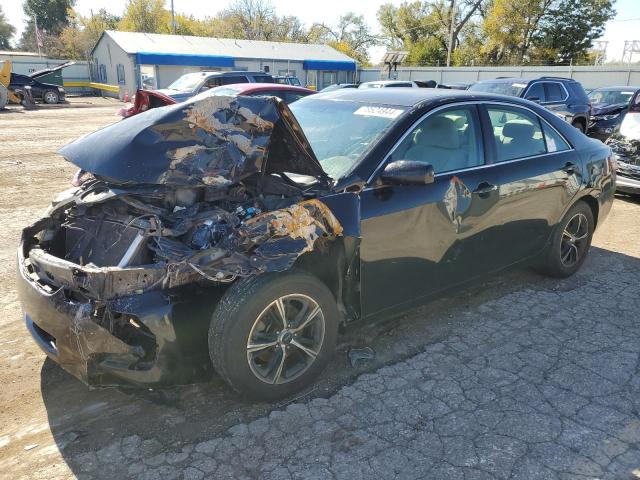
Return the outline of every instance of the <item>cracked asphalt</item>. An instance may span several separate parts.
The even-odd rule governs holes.
[[[215,376],[209,383],[154,390],[109,389],[90,391],[45,358],[25,332],[14,288],[13,256],[20,228],[37,216],[53,194],[66,186],[73,170],[52,152],[71,138],[114,120],[113,113],[120,106],[104,103],[91,108],[6,113],[0,120],[4,148],[0,156],[0,185],[6,195],[0,215],[0,292],[0,478],[23,479],[298,479],[542,479],[640,479],[640,201],[618,196],[608,220],[597,230],[590,256],[577,276],[561,281],[544,278],[525,270],[507,272],[451,294],[383,324],[356,327],[341,339],[337,356],[317,383],[300,397],[276,404],[249,403],[232,394]],[[358,368],[349,367],[346,353],[351,346],[372,346],[377,358]],[[24,128],[37,128],[40,136],[37,152],[31,140],[18,135]]]
[[[465,324],[474,328],[457,328],[443,341],[430,345],[421,354],[362,376],[327,399],[317,398],[305,403],[295,403],[248,423],[237,424],[224,434],[174,450],[165,450],[159,442],[130,436],[99,450],[72,459],[81,469],[78,478],[122,474],[122,459],[127,463],[126,474],[133,478],[150,479],[254,478],[267,479],[364,479],[368,478],[437,479],[640,479],[640,272],[638,259],[619,260],[616,271],[602,272],[572,290],[525,289],[488,302],[465,314]]]

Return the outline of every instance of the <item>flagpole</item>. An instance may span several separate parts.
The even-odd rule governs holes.
[[[39,57],[42,57],[41,52],[40,44],[40,40],[38,37],[38,30],[37,19],[37,15],[34,14],[35,32],[36,40],[36,44],[38,48],[38,53]]]

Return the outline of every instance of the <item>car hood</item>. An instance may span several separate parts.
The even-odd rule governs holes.
[[[242,180],[254,174],[289,173],[311,176],[328,187],[332,179],[323,170],[297,121],[285,103],[274,97],[254,97],[200,96],[187,102],[153,109],[116,123],[81,138],[65,146],[58,152],[69,161],[84,170],[113,183],[125,184],[204,185],[223,187]]]
[[[35,79],[56,71],[70,66],[75,64],[75,61],[70,61],[56,66],[43,69],[30,73],[28,76]]]
[[[592,105],[591,114],[592,116],[616,113],[626,109],[628,107],[627,103],[608,104],[604,103],[597,103]]]

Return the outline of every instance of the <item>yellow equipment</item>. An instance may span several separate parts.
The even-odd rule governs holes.
[[[9,88],[10,81],[11,77],[11,73],[12,65],[11,61],[3,61],[0,70],[0,109],[4,108],[8,102],[15,103],[20,103],[21,99],[12,92]]]

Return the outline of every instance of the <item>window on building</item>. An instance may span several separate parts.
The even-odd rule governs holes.
[[[106,65],[104,64],[100,64],[99,67],[98,71],[99,75],[99,80],[101,83],[105,83],[107,82],[107,78]]]
[[[119,84],[125,84],[125,74],[124,65],[122,64],[117,64],[117,80]]]

